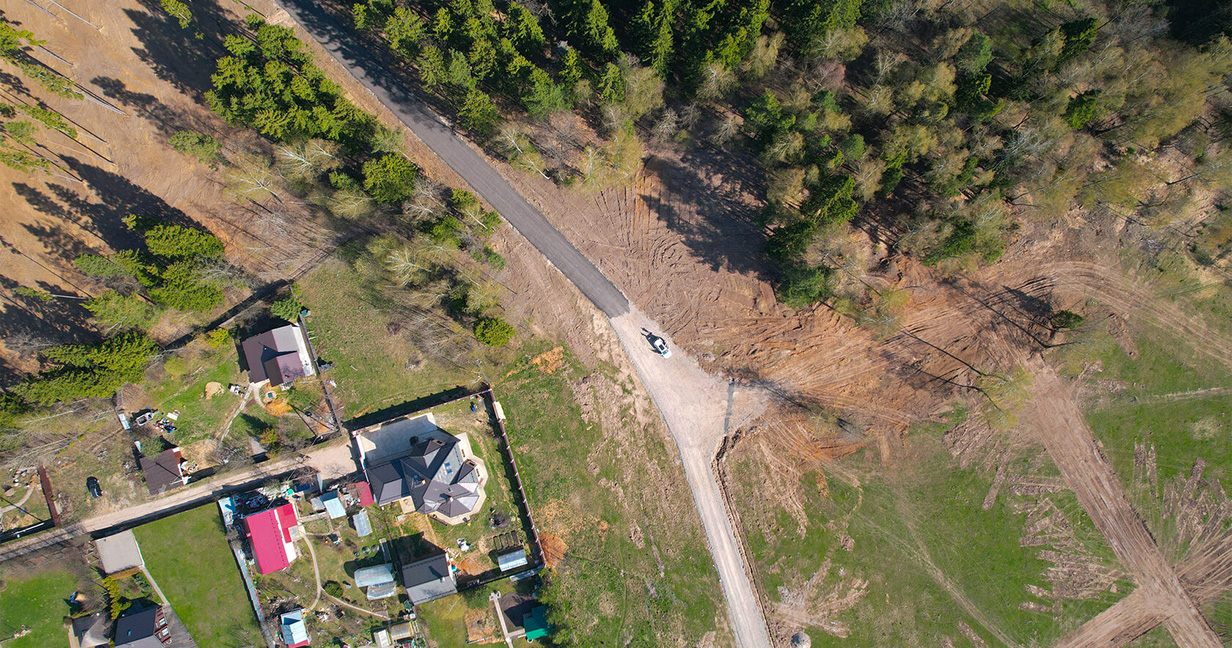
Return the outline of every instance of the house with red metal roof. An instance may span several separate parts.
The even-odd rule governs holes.
[[[258,574],[266,574],[285,569],[298,555],[293,542],[292,529],[298,525],[298,521],[293,503],[289,503],[244,517],[244,523],[257,567]]]

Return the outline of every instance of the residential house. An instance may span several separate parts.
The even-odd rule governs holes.
[[[280,615],[280,630],[282,638],[287,648],[300,648],[309,645],[310,639],[305,622],[303,609],[297,609]]]
[[[439,428],[430,413],[415,417],[398,419],[356,432],[368,482],[377,505],[399,502],[405,512],[416,511],[429,515],[446,524],[460,524],[466,522],[484,504],[487,475],[485,464],[472,453],[467,434],[452,435]]]
[[[100,612],[89,615],[72,619],[72,629],[79,648],[92,648],[109,645],[111,641],[109,637],[110,623],[109,617]]]
[[[288,503],[246,516],[243,521],[257,566],[258,573],[267,574],[284,569],[296,558],[298,554],[293,542],[292,530],[299,524],[293,503]]]
[[[446,554],[442,552],[404,565],[401,572],[402,582],[412,603],[417,605],[456,593],[456,577]]]
[[[163,644],[170,641],[170,632],[161,606],[155,605],[135,610],[131,609],[127,614],[118,618],[115,624],[115,636],[114,640],[116,648],[163,648]]]
[[[304,331],[296,323],[288,325],[259,334],[244,340],[241,346],[248,366],[249,382],[253,385],[259,385],[268,381],[271,386],[281,386],[289,384],[299,378],[314,375],[315,371]]]
[[[177,488],[186,484],[188,480],[183,471],[184,460],[179,447],[173,447],[162,452],[154,457],[141,456],[139,463],[144,475],[148,489],[151,495],[157,495],[171,489]]]

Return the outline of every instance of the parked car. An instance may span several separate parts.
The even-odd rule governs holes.
[[[89,493],[94,499],[102,496],[101,486],[99,480],[93,476],[89,476],[86,481],[86,486]]]
[[[663,358],[671,358],[671,352],[666,343],[661,337],[655,337],[652,342],[654,348]]]

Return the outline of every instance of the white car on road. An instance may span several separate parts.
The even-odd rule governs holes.
[[[656,337],[651,341],[654,348],[663,358],[671,358],[671,352],[666,343],[661,337]]]

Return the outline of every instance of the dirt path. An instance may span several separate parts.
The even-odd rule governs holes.
[[[1165,625],[1180,648],[1219,648],[1222,643],[1203,617],[1176,574],[1168,564],[1140,517],[1130,504],[1118,478],[1095,442],[1094,436],[1077,406],[1071,391],[1042,360],[1037,357],[1024,364],[1034,378],[1034,398],[1025,409],[1023,419],[1032,421],[1038,436],[1066,481],[1127,572],[1133,576],[1149,607],[1160,611],[1165,617]],[[1123,623],[1126,606],[1110,617]],[[1060,646],[1070,647],[1090,644],[1061,642]],[[1111,636],[1106,633],[1094,633],[1089,636]]]
[[[315,610],[320,600],[320,596],[322,592],[321,582],[317,560],[311,539],[306,537],[304,540],[309,552],[312,562],[314,573],[315,585],[313,602],[306,608],[309,610]]]
[[[354,471],[355,467],[350,458],[350,446],[340,442],[302,455],[290,454],[284,458],[252,466],[248,470],[225,475],[218,479],[172,491],[165,496],[148,502],[92,516],[72,525],[3,545],[0,549],[0,562],[16,558],[49,545],[70,540],[83,535],[133,527],[211,502],[226,494],[236,492],[259,485],[268,479],[288,474],[304,466],[318,470],[326,480],[343,477]]]
[[[34,492],[38,484],[38,480],[33,480],[30,485],[25,495],[18,501],[12,504],[0,508],[0,514],[4,513],[10,510],[14,510],[23,506],[27,502]]]

